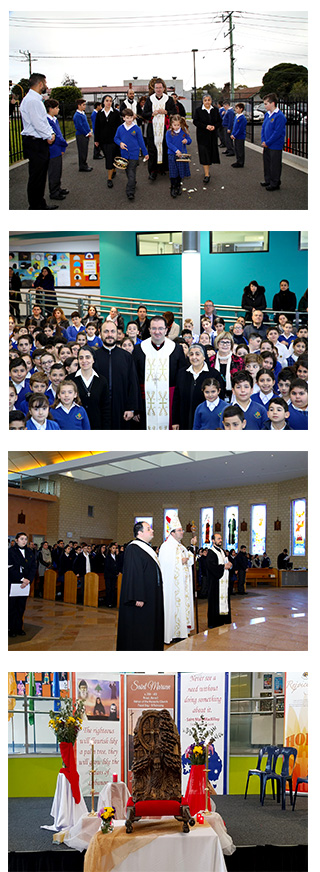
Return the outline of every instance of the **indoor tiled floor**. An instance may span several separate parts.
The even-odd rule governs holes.
[[[248,591],[246,596],[233,596],[231,600],[232,624],[211,630],[207,630],[206,614],[207,610],[207,600],[198,600],[199,610],[199,633],[167,649],[174,650],[307,650],[307,588],[273,588],[259,587]],[[117,610],[101,608],[97,609],[29,598],[25,615],[25,628],[27,636],[14,639],[10,645],[10,650],[116,650]]]

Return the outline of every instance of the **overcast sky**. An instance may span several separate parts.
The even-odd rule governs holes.
[[[28,50],[36,60],[32,64],[32,70],[46,73],[49,88],[60,85],[65,74],[75,79],[80,87],[121,85],[124,79],[149,78],[158,74],[165,79],[174,76],[183,79],[185,91],[193,87],[193,58],[191,50],[197,48],[196,60],[197,86],[213,81],[219,88],[230,79],[230,52],[225,50],[229,44],[228,21],[222,22],[228,13],[216,9],[214,4],[201,3],[201,11],[197,12],[197,4],[182,2],[174,9],[173,4],[139,5],[137,10],[132,3],[130,11],[115,3],[109,12],[106,4],[94,3],[94,11],[89,13],[87,4],[69,2],[65,12],[66,4],[57,4],[56,11],[43,12],[43,2],[36,11],[24,11],[21,1],[18,9],[10,12],[10,77],[15,83],[22,77],[28,77],[28,64],[19,52]],[[233,12],[235,70],[234,83],[250,86],[259,85],[264,74],[272,65],[286,61],[307,66],[307,13],[299,11],[264,11],[255,4],[251,11]]]

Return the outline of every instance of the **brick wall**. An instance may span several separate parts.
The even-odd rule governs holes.
[[[47,537],[51,544],[59,538],[67,539],[67,532],[73,533],[71,537],[79,541],[84,540],[115,539],[117,534],[117,524],[118,494],[75,481],[71,478],[64,476],[57,476],[56,480],[60,488],[59,502],[53,507],[49,506],[48,517]],[[88,505],[94,506],[94,517],[88,517]]]

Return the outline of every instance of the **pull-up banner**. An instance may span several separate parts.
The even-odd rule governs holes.
[[[285,689],[285,715],[284,746],[293,747],[297,749],[296,763],[294,769],[292,782],[295,791],[296,781],[298,777],[306,778],[308,774],[308,672],[298,673],[286,672]],[[308,792],[308,784],[299,784],[299,792]]]
[[[80,786],[84,795],[89,795],[91,790],[92,742],[94,751],[94,782],[95,794],[98,794],[108,781],[112,781],[113,774],[117,774],[119,781],[121,777],[121,768],[120,705],[120,675],[116,673],[76,673],[76,698],[81,699],[85,705],[85,715],[76,745],[77,755],[77,766],[80,778]]]
[[[209,730],[215,727],[217,734],[222,733],[221,737],[209,748],[208,766],[209,772],[207,777],[218,794],[228,793],[228,747],[229,743],[228,726],[228,693],[229,677],[228,673],[180,673],[178,693],[179,703],[179,714],[178,727],[181,739],[182,769],[182,792],[185,792],[191,767],[188,759],[185,754],[187,748],[195,742],[191,735],[186,732],[186,728],[192,728],[202,715]]]

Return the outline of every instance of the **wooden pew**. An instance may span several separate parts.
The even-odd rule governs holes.
[[[277,568],[268,567],[264,568],[258,567],[259,568],[251,567],[246,572],[246,583],[250,583],[256,588],[258,582],[271,583],[276,586],[279,586],[279,572]]]
[[[119,609],[120,598],[122,581],[122,573],[119,573],[117,580],[117,609]]]
[[[64,592],[63,601],[67,603],[72,603],[77,604],[77,577],[73,571],[67,571],[64,576]]]
[[[85,575],[84,580],[84,605],[97,608],[98,607],[99,585],[99,578],[98,573],[90,572]]]
[[[52,569],[47,569],[44,574],[44,580],[43,599],[55,600],[56,596],[56,592],[57,572]]]

